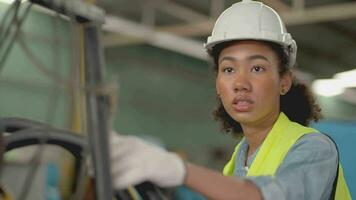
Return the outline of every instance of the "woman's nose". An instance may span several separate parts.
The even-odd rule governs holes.
[[[240,73],[238,73],[235,78],[234,84],[233,88],[235,93],[240,92],[246,92],[251,90],[251,86],[250,81],[247,75]]]

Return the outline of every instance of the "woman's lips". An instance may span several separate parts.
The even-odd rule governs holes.
[[[249,98],[235,98],[233,102],[233,105],[232,106],[235,111],[240,112],[247,112],[251,110],[252,108],[252,106],[254,102]]]

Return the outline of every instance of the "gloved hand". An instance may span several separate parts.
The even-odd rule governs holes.
[[[161,187],[171,187],[181,185],[183,184],[185,178],[186,170],[184,162],[178,155],[169,152],[155,145],[144,142],[143,140],[133,136],[129,136],[119,135],[115,133],[110,133],[110,145],[111,167],[113,183],[115,189],[121,189],[126,188],[129,186],[135,185],[145,181],[149,181]]]

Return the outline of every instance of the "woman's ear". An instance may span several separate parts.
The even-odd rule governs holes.
[[[280,89],[280,93],[281,95],[285,95],[290,89],[292,85],[293,79],[293,75],[291,71],[287,71],[286,73],[282,75],[281,80]]]

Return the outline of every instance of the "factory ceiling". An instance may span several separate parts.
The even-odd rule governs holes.
[[[158,48],[162,48],[198,59],[203,60],[207,58],[203,45],[212,28],[217,17],[223,10],[238,1],[228,0],[102,0],[98,0],[97,4],[107,12],[106,22],[103,27],[105,32],[103,39],[104,47],[119,47],[131,45],[149,44]],[[297,42],[298,48],[298,76],[308,82],[317,79],[330,79],[337,73],[351,70],[356,68],[356,1],[352,0],[264,0],[263,2],[276,10],[285,22],[288,30]],[[356,104],[356,91],[352,85],[340,97],[349,102]]]

